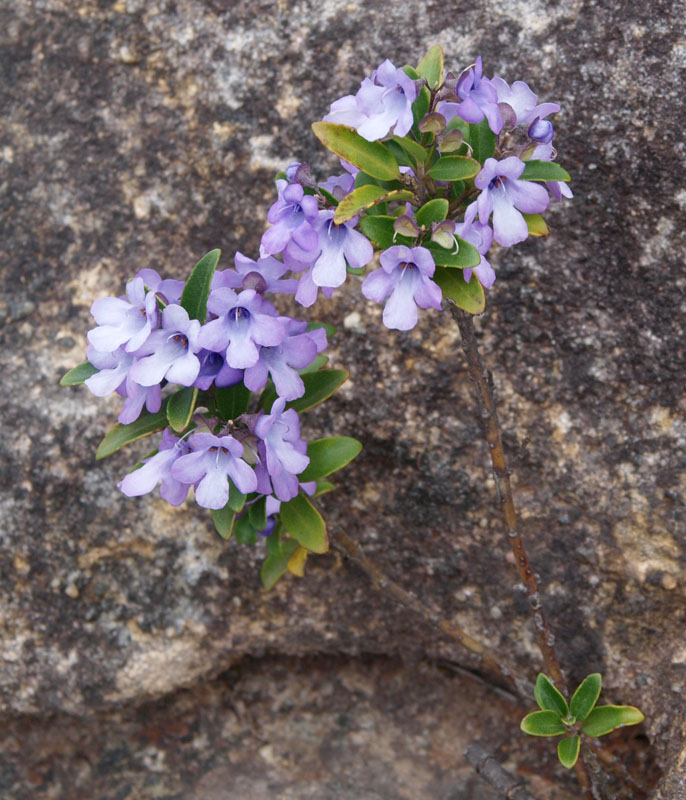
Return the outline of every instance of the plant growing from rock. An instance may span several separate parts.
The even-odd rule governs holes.
[[[539,674],[534,694],[541,710],[525,716],[521,730],[536,736],[566,735],[557,748],[562,765],[575,770],[587,798],[599,797],[580,752],[581,736],[596,737],[644,718],[633,706],[595,706],[600,692],[600,674],[588,675],[567,704],[565,678],[518,521],[489,375],[481,363],[472,318],[485,310],[485,293],[497,276],[487,257],[494,243],[504,248],[550,232],[542,215],[552,199],[570,198],[569,175],[555,160],[554,127],[548,117],[560,109],[556,103],[540,103],[526,83],[485,77],[480,59],[459,74],[444,71],[442,48],[433,47],[415,68],[384,61],[355,93],[336,100],[323,120],[311,126],[318,140],[341,160],[342,170],[323,181],[314,178],[307,163],[294,163],[276,177],[277,198],[271,207],[257,260],[236,252],[233,269],[218,270],[219,249],[204,255],[184,283],[144,268],[127,284],[125,297],[97,299],[91,309],[96,325],[88,333],[87,360],[62,378],[62,385],[84,384],[99,397],[116,391],[124,399],[118,422],[105,436],[95,456],[102,459],[136,440],[160,434],[150,453],[118,484],[132,498],[158,489],[170,505],[181,505],[193,487],[196,503],[209,510],[219,535],[248,545],[264,541],[263,585],[270,589],[287,571],[302,577],[308,556],[329,551],[327,527],[313,500],[334,488],[328,478],[359,455],[361,443],[342,435],[305,442],[299,414],[328,399],[348,378],[345,370],[329,369],[324,351],[334,327],[280,315],[276,296],[290,293],[304,308],[314,305],[320,290],[327,298],[352,275],[365,276],[360,287],[365,299],[384,304],[383,325],[403,332],[416,326],[418,310],[449,311],[457,322],[488,445],[506,533],[529,604],[546,674]],[[333,541],[361,564],[377,586],[480,656],[485,668],[521,692],[525,683],[492,651],[427,608],[382,572],[343,531]]]

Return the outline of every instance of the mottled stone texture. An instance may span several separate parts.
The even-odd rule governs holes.
[[[477,323],[486,361],[493,370],[523,520],[563,662],[573,682],[596,668],[604,673],[607,701],[635,702],[649,715],[643,728],[664,776],[654,798],[684,798],[684,686],[686,439],[684,388],[684,79],[683,3],[671,2],[488,0],[479,3],[251,1],[234,5],[220,0],[20,0],[0,6],[1,62],[0,193],[4,246],[0,310],[3,380],[0,555],[0,702],[6,715],[111,713],[114,704],[140,704],[217,675],[245,656],[377,653],[414,658],[440,655],[466,667],[476,666],[464,653],[371,592],[363,573],[332,555],[313,560],[304,581],[286,580],[268,596],[260,591],[253,552],[217,539],[206,515],[191,505],[175,511],[156,498],[127,500],[114,485],[144,448],[95,464],[93,452],[119,405],[94,399],[84,389],[58,390],[59,375],[82,359],[89,306],[97,296],[119,293],[126,278],[145,265],[179,278],[212,246],[256,255],[277,168],[307,158],[321,175],[333,167],[308,130],[333,99],[352,90],[384,57],[415,62],[436,41],[457,69],[482,53],[488,73],[529,80],[541,97],[563,104],[557,125],[560,160],[574,175],[575,201],[550,210],[551,236],[500,253],[487,313]],[[361,319],[333,341],[332,362],[350,369],[352,379],[334,401],[307,416],[307,435],[352,434],[366,446],[336,493],[322,499],[329,521],[355,535],[402,582],[485,642],[502,649],[532,677],[539,665],[523,597],[509,565],[456,329],[448,315],[425,313],[418,329],[403,335],[380,328],[380,309],[364,301],[354,280],[315,313],[335,325],[357,310]],[[443,796],[430,782],[401,796],[377,787],[355,797],[463,797],[466,775],[461,788]],[[466,691],[460,712],[486,723],[477,696]],[[309,787],[286,797],[339,797]],[[211,787],[196,797],[226,796]],[[260,670],[265,693],[271,677]]]

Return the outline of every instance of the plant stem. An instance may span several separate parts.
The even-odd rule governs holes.
[[[412,594],[391,579],[370,559],[365,555],[359,543],[341,531],[335,533],[334,544],[350,557],[364,570],[377,588],[424,619],[431,625],[438,628],[445,634],[456,641],[479,657],[484,666],[488,670],[508,688],[513,689],[517,695],[521,696],[522,688],[527,682],[502,663],[494,652],[442,617],[439,613],[422,603]]]
[[[498,790],[509,800],[537,800],[524,787],[521,782],[516,779],[499,764],[493,755],[489,754],[485,749],[476,743],[468,747],[465,753],[467,759],[479,774],[492,786]]]
[[[450,303],[450,310],[459,327],[462,346],[467,360],[468,370],[476,393],[485,436],[490,454],[496,488],[504,519],[506,531],[520,578],[525,588],[534,622],[537,640],[545,665],[545,671],[564,695],[568,695],[566,681],[554,648],[555,637],[545,617],[537,579],[528,557],[519,528],[510,480],[510,472],[506,463],[494,398],[489,383],[489,375],[482,365],[475,334],[472,316]],[[587,767],[581,754],[575,766],[575,772],[588,800],[594,800],[598,797],[593,788]]]

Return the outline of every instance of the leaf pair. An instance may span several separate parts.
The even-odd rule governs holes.
[[[564,734],[570,734],[558,744],[558,756],[562,765],[570,770],[576,762],[579,754],[582,733],[591,737],[603,736],[616,728],[641,723],[645,716],[635,707],[610,705],[595,707],[601,691],[602,681],[600,673],[589,674],[582,682],[574,693],[569,703],[545,674],[540,673],[537,679],[534,690],[534,697],[541,710],[528,714],[521,722],[521,730],[530,735],[539,736],[556,736]]]

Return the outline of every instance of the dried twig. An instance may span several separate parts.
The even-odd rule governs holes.
[[[492,786],[501,792],[506,800],[538,800],[523,787],[523,783],[508,772],[498,763],[494,756],[488,753],[484,748],[477,744],[473,744],[468,747],[465,753],[467,759],[481,776]]]

